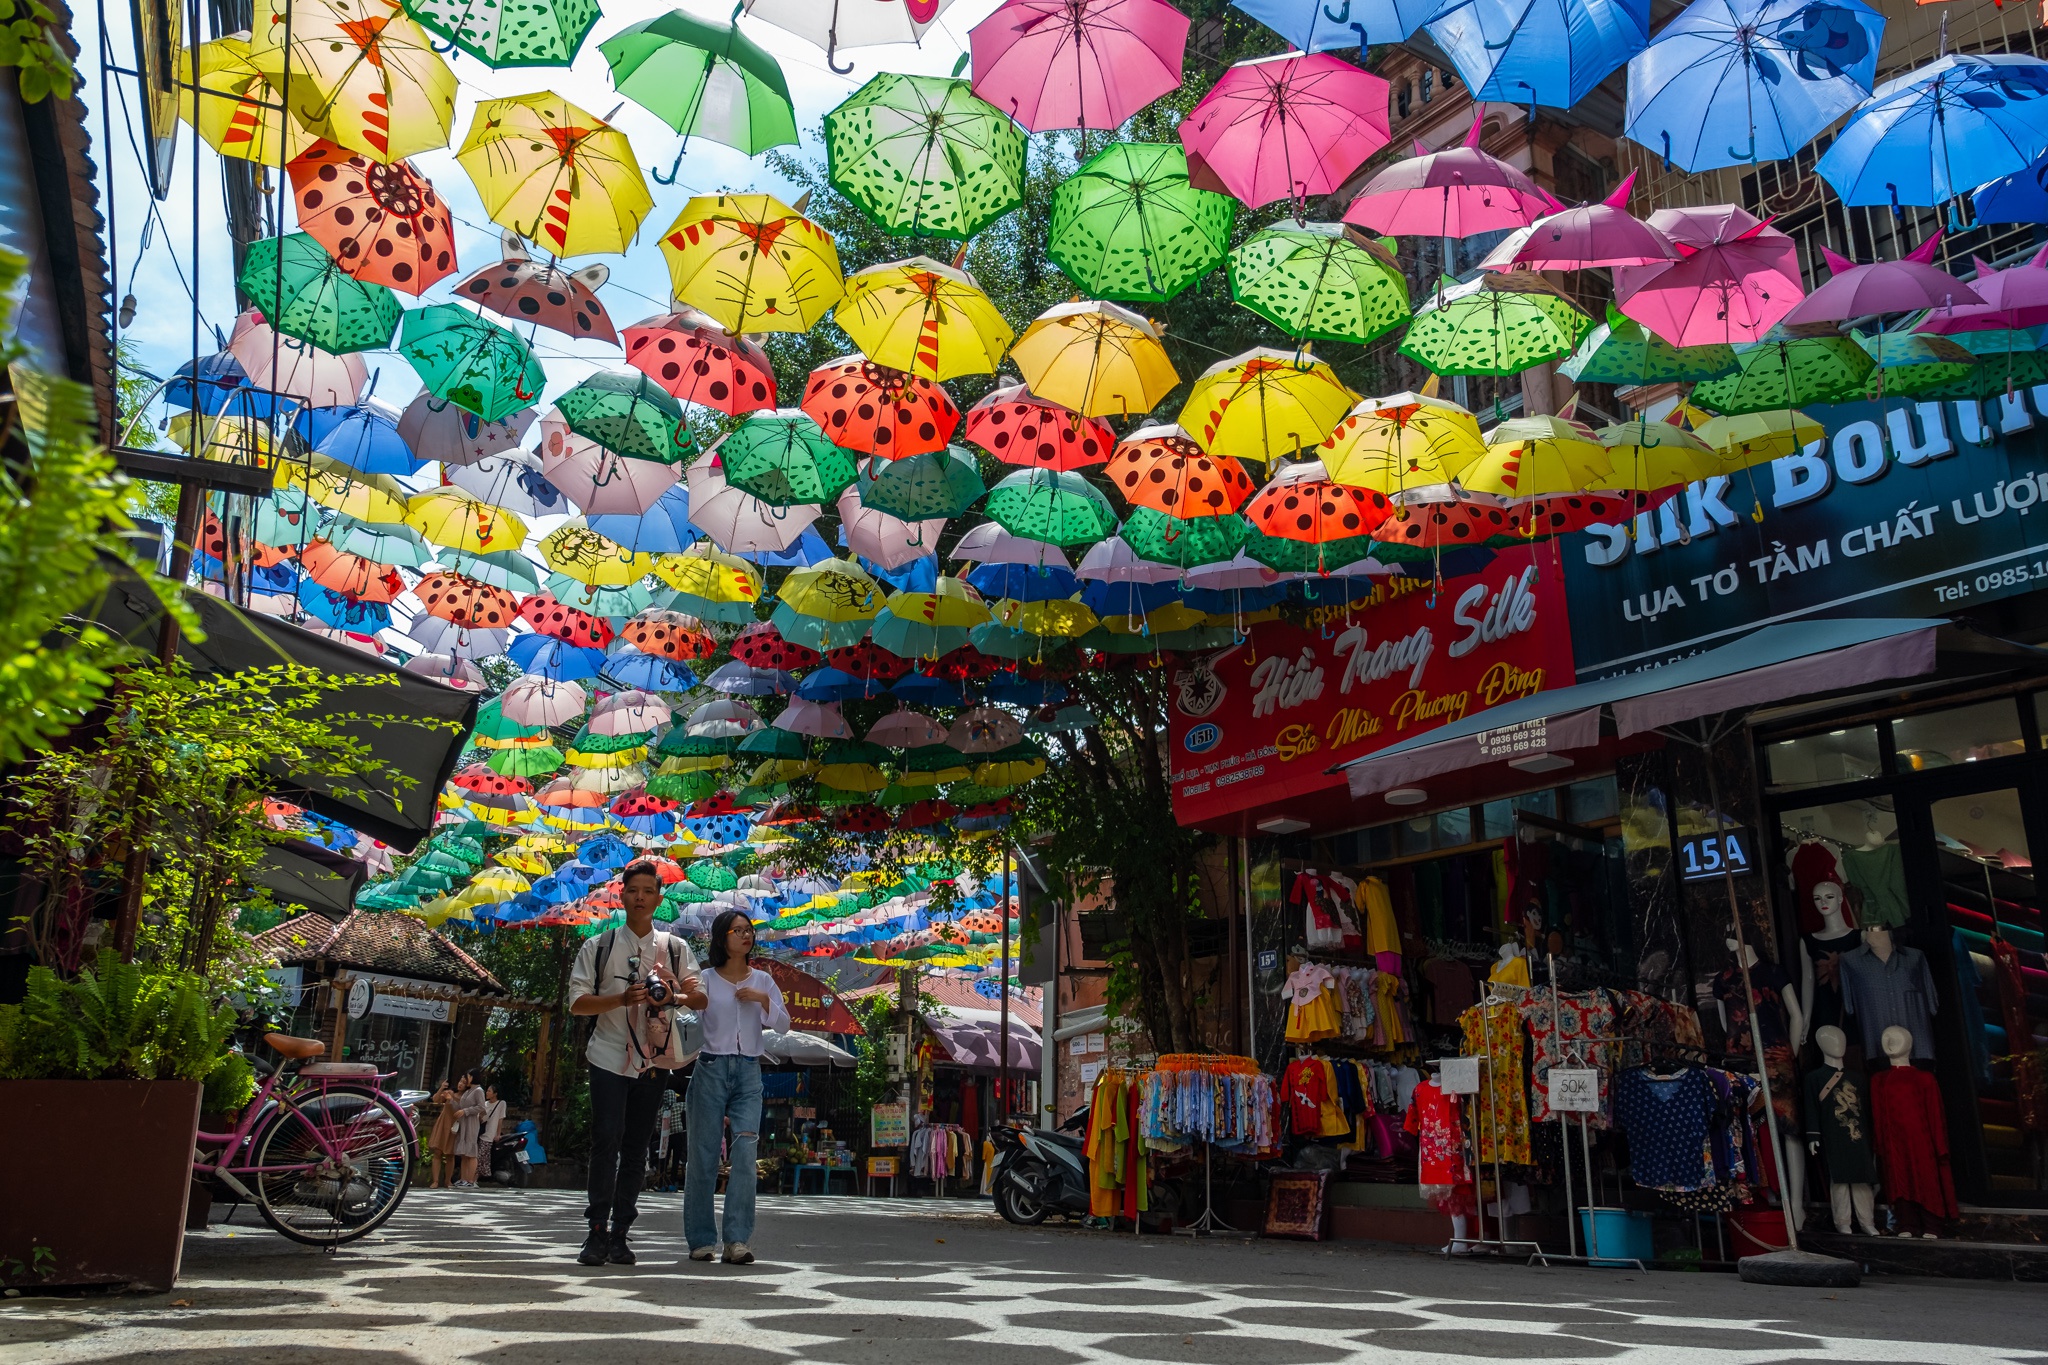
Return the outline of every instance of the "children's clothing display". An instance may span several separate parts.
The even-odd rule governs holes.
[[[1476,1203],[1473,1174],[1468,1156],[1460,1097],[1445,1094],[1433,1078],[1417,1084],[1404,1119],[1404,1130],[1418,1137],[1418,1182],[1421,1193],[1443,1213],[1454,1215],[1471,1214]]]
[[[955,1177],[971,1177],[974,1170],[974,1138],[964,1127],[944,1124],[921,1124],[913,1129],[909,1146],[908,1166],[910,1176],[941,1181]]]
[[[1460,1017],[1465,1055],[1489,1058],[1481,1064],[1481,1096],[1474,1101],[1479,1162],[1483,1165],[1498,1161],[1525,1166],[1531,1162],[1526,1079],[1523,1070],[1523,1034],[1517,1005],[1501,1002],[1473,1007]]]
[[[1319,873],[1312,869],[1296,875],[1289,893],[1289,904],[1304,907],[1305,943],[1311,950],[1357,952],[1364,949],[1364,937],[1359,928],[1353,909],[1357,883],[1341,875]]]
[[[1285,1037],[1290,1043],[1307,1043],[1341,1036],[1343,1032],[1343,1010],[1336,974],[1320,963],[1306,962],[1285,978],[1282,989],[1289,1006]]]
[[[1874,1143],[1881,1165],[1885,1195],[1889,1201],[1910,1201],[1938,1218],[1953,1218],[1957,1212],[1946,1125],[1938,1081],[1933,1075],[1910,1066],[1889,1066],[1870,1076],[1871,1121]]]
[[[1272,1078],[1263,1074],[1251,1058],[1224,1055],[1167,1054],[1139,1078],[1138,1130],[1148,1149],[1177,1150],[1198,1141],[1251,1156],[1270,1156],[1278,1151],[1278,1135],[1275,1130],[1276,1088]],[[1287,1092],[1291,1113],[1292,1090]]]

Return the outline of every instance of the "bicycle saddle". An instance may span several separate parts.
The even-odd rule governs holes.
[[[319,1040],[302,1038],[276,1033],[265,1033],[264,1040],[265,1044],[285,1058],[304,1059],[324,1055],[327,1045]]]

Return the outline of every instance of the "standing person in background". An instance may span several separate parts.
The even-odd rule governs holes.
[[[500,1133],[507,1110],[506,1102],[501,1098],[494,1084],[487,1084],[484,1088],[485,1103],[482,1116],[482,1132],[479,1145],[482,1153],[488,1155]]]
[[[693,952],[684,940],[655,928],[653,915],[661,900],[661,879],[656,864],[641,859],[622,869],[621,894],[625,923],[585,941],[572,971],[568,995],[570,1014],[596,1017],[586,1049],[591,1110],[591,1142],[586,1215],[590,1231],[576,1259],[583,1265],[634,1264],[628,1242],[660,1102],[675,1070],[688,1062],[677,1004],[702,1010],[705,998]]]
[[[791,1021],[782,995],[770,973],[752,966],[750,956],[757,935],[746,911],[734,909],[722,912],[713,923],[708,951],[711,970],[704,978],[704,1046],[690,1081],[687,1101],[684,1224],[692,1261],[711,1261],[720,1236],[712,1204],[727,1121],[731,1123],[730,1164],[723,1215],[724,1261],[749,1265],[755,1258],[749,1244],[755,1218],[757,1145],[763,1102],[760,1062],[763,1030],[788,1030]]]
[[[463,1073],[457,1080],[454,1106],[455,1120],[454,1145],[453,1149],[459,1169],[455,1186],[459,1188],[476,1188],[478,1139],[485,1102],[477,1071],[472,1069]]]
[[[451,1175],[456,1164],[453,1155],[456,1097],[445,1078],[438,1083],[430,1101],[438,1107],[428,1141],[430,1160],[430,1188],[448,1188],[448,1182],[444,1177]]]

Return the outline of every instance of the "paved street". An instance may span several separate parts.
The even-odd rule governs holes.
[[[0,1358],[10,1365],[94,1361],[239,1365],[469,1361],[527,1365],[654,1362],[1045,1365],[1091,1360],[1286,1365],[1344,1361],[1587,1361],[1799,1365],[1804,1362],[2048,1363],[2040,1286],[1886,1279],[1837,1293],[1744,1286],[1731,1275],[1617,1272],[1461,1262],[1362,1246],[1115,1236],[1066,1228],[1012,1229],[978,1205],[840,1198],[765,1199],[755,1244],[763,1261],[747,1268],[683,1262],[679,1195],[648,1196],[634,1269],[573,1265],[580,1197],[564,1192],[415,1192],[382,1237],[332,1258],[286,1242],[260,1226],[218,1228],[188,1240],[184,1283],[173,1295],[11,1300],[0,1306]]]

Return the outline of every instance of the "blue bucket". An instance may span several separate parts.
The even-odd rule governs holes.
[[[1651,1214],[1617,1208],[1588,1208],[1580,1209],[1580,1229],[1584,1252],[1592,1266],[1619,1267],[1637,1259],[1647,1265],[1655,1258]]]

